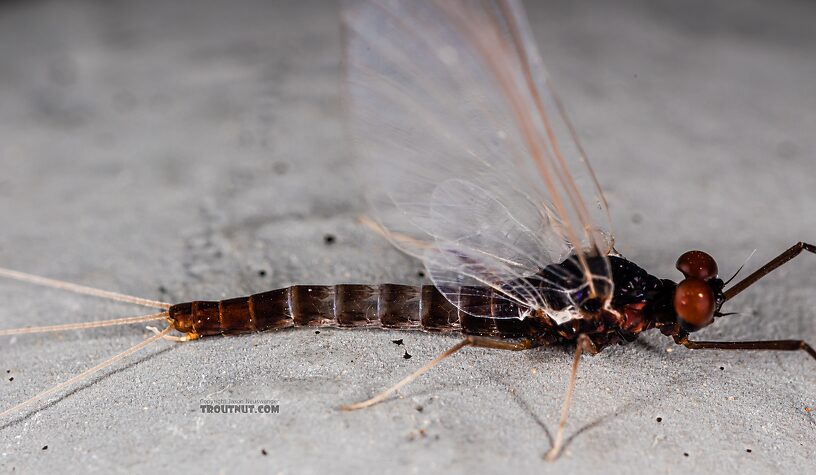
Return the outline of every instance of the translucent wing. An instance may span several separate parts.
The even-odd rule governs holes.
[[[498,290],[508,299],[535,310],[549,310],[541,289],[563,287],[565,279],[546,277],[539,271],[572,255],[584,273],[583,283],[595,294],[594,279],[609,279],[609,265],[588,267],[587,256],[605,256],[611,246],[605,201],[573,131],[548,83],[521,6],[518,1],[440,0],[373,0],[350,4],[346,11],[348,97],[353,131],[363,157],[363,166],[374,218],[396,246],[423,260],[438,288],[457,304],[450,289],[462,285],[486,285]],[[612,286],[603,286],[603,298],[608,298]]]

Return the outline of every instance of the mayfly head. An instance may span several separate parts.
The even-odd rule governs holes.
[[[678,322],[685,331],[692,332],[704,328],[711,323],[725,300],[723,292],[724,282],[718,278],[718,267],[713,257],[703,251],[693,250],[685,253],[677,260],[676,267],[686,277],[676,286],[673,302]]]

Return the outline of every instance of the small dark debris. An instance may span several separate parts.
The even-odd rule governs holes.
[[[45,451],[46,450],[48,449],[48,445],[44,445],[46,446],[43,446],[41,450]]]
[[[319,335],[321,332],[318,330],[317,329],[314,333],[317,335]]]
[[[721,366],[721,367],[718,368],[722,371],[723,369],[724,371],[724,367]]]
[[[267,274],[268,273],[264,270],[260,270],[259,269],[258,274],[261,277],[265,277]]]
[[[424,429],[420,428],[409,433],[408,438],[409,441],[413,441],[418,439],[427,437],[427,431]]]
[[[334,235],[330,234],[326,234],[324,237],[324,243],[327,245],[331,245],[335,243],[336,239],[336,238]]]
[[[423,412],[424,410],[424,406],[420,405],[417,405],[415,408],[417,412]]]
[[[412,358],[412,354],[411,356],[406,350],[403,356],[403,358],[407,360],[408,359]]]
[[[657,417],[656,420],[656,422],[660,423],[661,421],[662,423],[662,417]]]
[[[11,370],[10,369],[5,372],[8,374],[10,374]]]
[[[748,448],[750,449],[746,449],[747,454],[748,453],[752,453],[752,449]]]
[[[424,271],[418,271],[417,274],[418,277],[423,278],[426,276],[426,275]]]
[[[162,285],[161,284],[158,288],[158,291],[162,294],[167,294],[168,292],[167,288]]]
[[[276,174],[281,175],[283,175],[287,173],[289,167],[287,163],[283,162],[276,162],[273,166],[273,170]]]
[[[261,450],[262,455],[266,456],[267,454],[268,456],[268,452],[264,449]]]
[[[8,379],[10,382],[14,380],[14,377],[11,377]]]
[[[403,345],[404,343],[403,339],[398,339],[396,340],[392,340],[392,344],[393,343],[399,346]]]
[[[686,452],[683,453],[684,457],[688,457],[690,455]]]

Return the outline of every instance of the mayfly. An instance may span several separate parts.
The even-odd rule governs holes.
[[[723,317],[723,304],[804,251],[816,253],[816,246],[800,242],[735,285],[720,279],[715,259],[702,251],[686,251],[675,264],[684,277],[680,282],[657,278],[615,252],[606,201],[568,118],[545,73],[519,0],[374,0],[349,4],[345,12],[346,90],[350,129],[357,141],[371,202],[371,216],[363,221],[403,251],[422,260],[434,285],[416,287],[396,284],[315,286],[297,285],[248,296],[219,301],[196,301],[171,305],[2,269],[1,276],[160,309],[155,314],[87,323],[3,330],[0,335],[70,330],[165,320],[168,325],[150,338],[64,382],[0,413],[0,419],[63,389],[162,338],[186,342],[208,336],[301,327],[376,328],[463,333],[461,341],[395,385],[368,400],[342,407],[348,411],[378,404],[446,358],[467,346],[511,350],[563,344],[576,346],[556,437],[546,458],[555,459],[563,447],[563,436],[582,352],[596,354],[607,346],[634,341],[641,332],[655,328],[689,349],[804,351],[816,359],[815,350],[802,340],[750,341],[695,341],[689,335]]]

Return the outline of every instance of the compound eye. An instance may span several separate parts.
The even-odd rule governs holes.
[[[718,267],[713,257],[703,251],[693,250],[682,254],[676,263],[676,268],[683,273],[686,278],[694,278],[704,280],[708,280],[718,275]]]
[[[715,298],[713,292],[707,283],[701,279],[693,278],[688,278],[679,283],[675,291],[674,300],[674,305],[678,318],[678,323],[687,331],[696,331],[706,326],[712,321],[715,309]]]

